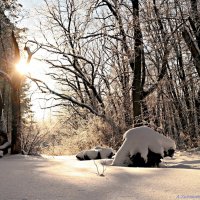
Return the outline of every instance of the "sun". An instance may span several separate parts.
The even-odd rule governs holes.
[[[27,76],[32,77],[43,80],[47,80],[46,79],[45,75],[47,66],[44,63],[33,58],[30,63],[27,64],[27,61],[25,59],[21,59],[16,65],[16,70],[21,74]]]
[[[30,66],[31,65],[27,64],[26,60],[21,59],[19,62],[19,63],[16,64],[16,70],[21,74],[26,75],[30,74]]]

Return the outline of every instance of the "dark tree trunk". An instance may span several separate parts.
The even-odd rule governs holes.
[[[7,130],[6,132],[6,127],[4,127],[5,125],[5,121],[4,121],[5,119],[3,117],[3,111],[4,107],[3,98],[0,90],[0,145],[1,145],[8,141]]]
[[[194,32],[197,42],[199,49],[200,47],[200,30],[199,32],[200,24],[200,17],[199,15],[197,2],[199,1],[195,0],[190,0],[191,4],[191,17],[189,18],[191,25],[192,28]]]
[[[195,45],[195,42],[191,34],[188,29],[185,28],[182,32],[182,35],[192,55],[194,62],[194,64],[196,68],[197,72],[200,78],[200,51],[197,45]]]
[[[123,103],[124,113],[124,117],[126,128],[130,128],[133,123],[132,117],[131,113],[132,113],[130,109],[131,109],[131,105],[129,104],[131,104],[129,90],[128,85],[125,89],[124,87],[123,96]]]
[[[11,135],[12,139],[11,144],[11,154],[16,154],[21,153],[21,118],[20,99],[20,93],[21,87],[22,77],[17,71],[13,70],[12,81],[11,103],[12,105],[12,128]],[[20,58],[20,53],[18,45],[13,31],[12,36],[15,53],[15,63],[19,62]]]
[[[195,104],[197,112],[198,120],[198,124],[200,124],[200,91],[199,89],[197,96],[195,100]]]
[[[141,79],[142,73],[142,51],[143,45],[142,38],[142,34],[140,26],[139,17],[139,4],[138,0],[132,0],[133,11],[134,19],[135,17],[134,32],[135,43],[134,46],[134,61],[130,61],[130,63],[133,73],[132,93],[133,106],[133,110],[134,120],[136,124],[138,119],[138,118],[141,114],[142,86],[142,77]]]
[[[13,88],[12,95],[11,93],[12,109],[12,130],[11,134],[12,138],[11,147],[11,154],[16,154],[21,153],[21,118],[20,101],[20,92],[18,88]]]

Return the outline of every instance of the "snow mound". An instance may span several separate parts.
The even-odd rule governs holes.
[[[125,133],[123,137],[124,141],[122,145],[116,154],[114,159],[112,163],[112,165],[121,166],[128,166],[133,164],[133,161],[130,159],[135,155],[140,154],[141,158],[143,158],[145,163],[148,161],[148,156],[149,152],[153,152],[156,155],[160,155],[161,159],[162,158],[166,156],[172,156],[174,151],[176,147],[175,143],[172,139],[165,137],[167,136],[162,135],[150,128],[145,126],[140,126],[142,127],[133,128],[129,130]]]

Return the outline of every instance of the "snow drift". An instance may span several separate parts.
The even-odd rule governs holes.
[[[176,147],[175,143],[172,139],[165,137],[167,136],[162,135],[150,128],[145,126],[134,128],[133,128],[129,130],[125,133],[123,137],[124,141],[122,145],[119,150],[118,150],[112,163],[112,165],[119,166],[153,166],[157,165],[158,166],[161,161],[159,160],[164,157],[168,156],[172,157]],[[135,163],[137,162],[138,164]]]

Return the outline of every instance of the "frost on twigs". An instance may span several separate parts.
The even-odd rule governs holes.
[[[114,159],[112,163],[112,165],[119,166],[124,166],[145,167],[150,167],[159,166],[161,159],[167,156],[168,156],[172,157],[174,153],[176,147],[175,142],[171,139],[157,132],[150,128],[145,126],[140,126],[142,127],[133,128],[129,130],[125,133],[123,137],[124,141],[122,145],[116,154]]]

